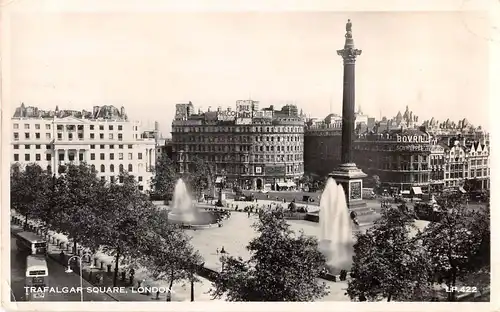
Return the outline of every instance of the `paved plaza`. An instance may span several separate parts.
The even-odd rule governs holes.
[[[223,247],[230,256],[241,257],[246,260],[251,256],[246,247],[249,241],[257,235],[252,225],[257,221],[257,216],[253,214],[248,217],[247,213],[241,212],[232,212],[230,219],[225,220],[222,227],[215,227],[198,230],[188,230],[188,234],[192,236],[192,242],[195,248],[198,249],[205,262],[205,267],[218,271],[221,269],[220,254],[216,253]],[[347,282],[332,282],[323,280],[329,287],[330,293],[319,301],[349,301],[349,298],[344,294],[347,287]],[[320,228],[318,223],[302,220],[288,220],[292,230],[296,232],[302,231],[307,235],[319,237]],[[417,229],[423,229],[429,222],[418,220],[415,223]],[[360,229],[364,231],[370,227],[365,226]]]

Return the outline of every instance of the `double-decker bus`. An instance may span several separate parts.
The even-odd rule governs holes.
[[[44,256],[40,255],[28,255],[26,261],[26,269],[25,292],[27,301],[32,301],[45,300],[48,294],[45,289],[45,287],[49,287],[48,282],[49,274],[46,260]]]
[[[34,255],[45,255],[47,252],[47,242],[41,237],[34,233],[30,232],[20,232],[15,235],[16,237],[16,242],[17,246],[20,250],[24,250],[29,252],[29,254]]]

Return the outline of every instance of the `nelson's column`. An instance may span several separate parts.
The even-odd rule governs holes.
[[[355,210],[360,216],[371,212],[362,198],[362,179],[368,176],[362,170],[357,167],[353,160],[352,144],[354,139],[355,123],[355,61],[362,51],[355,48],[352,36],[352,24],[349,19],[346,25],[345,44],[343,49],[336,52],[343,58],[344,71],[343,78],[342,126],[341,165],[329,175],[339,183],[343,185],[346,196],[347,203],[350,210]]]

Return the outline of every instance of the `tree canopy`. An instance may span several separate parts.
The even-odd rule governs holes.
[[[259,220],[254,226],[259,235],[250,242],[247,248],[251,253],[250,259],[245,261],[240,258],[236,258],[232,256],[225,256],[220,260],[224,262],[222,271],[214,283],[211,293],[214,298],[220,298],[224,296],[228,301],[311,301],[322,297],[328,294],[326,284],[317,279],[325,266],[325,258],[318,248],[318,243],[316,238],[304,235],[304,233],[296,234],[289,227],[284,218],[284,210],[279,207],[271,210],[262,210],[259,214]]]
[[[383,299],[400,301],[409,300],[418,300],[430,290],[430,284],[429,277],[430,265],[427,259],[427,255],[420,241],[411,236],[411,231],[414,227],[411,219],[404,209],[396,209],[392,208],[382,211],[382,218],[376,221],[374,227],[369,229],[363,234],[358,234],[354,249],[353,265],[352,269],[353,277],[348,284],[347,293],[352,300],[361,300],[378,301]]]

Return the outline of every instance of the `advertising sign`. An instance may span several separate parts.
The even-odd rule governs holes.
[[[237,112],[235,111],[220,111],[218,112],[217,113],[217,120],[222,121],[233,121],[235,120],[237,116]]]
[[[286,167],[283,165],[276,165],[272,166],[265,166],[265,173],[266,175],[283,176],[286,174]]]
[[[421,136],[413,135],[397,135],[397,142],[410,143],[428,143],[429,141],[427,137],[428,136],[419,135]]]
[[[253,117],[256,118],[268,119],[272,119],[273,115],[273,111],[257,111],[253,112]]]
[[[252,105],[253,101],[249,100],[245,101],[237,101],[236,104],[236,109],[237,115],[236,120],[236,124],[244,125],[251,124],[252,122]]]

